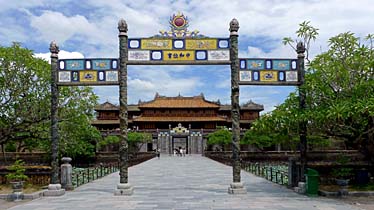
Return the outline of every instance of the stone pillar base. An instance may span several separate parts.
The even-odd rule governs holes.
[[[14,202],[20,201],[24,199],[24,195],[23,192],[13,192],[13,193],[8,195],[7,198],[8,201],[16,201]]]
[[[74,190],[74,189],[73,185],[67,185],[62,188],[66,190],[66,191],[70,191]]]
[[[115,196],[129,196],[133,194],[133,186],[132,188],[131,184],[127,183],[119,183],[117,186],[117,188],[114,193]]]
[[[65,194],[65,189],[61,189],[61,185],[59,184],[49,184],[48,186],[48,190],[47,190],[42,194],[45,196],[61,196]]]
[[[296,187],[295,186],[294,191],[300,194],[306,194],[306,183],[304,182],[298,182],[298,187]]]
[[[228,189],[228,193],[231,194],[246,194],[247,192],[247,191],[242,182],[235,182],[231,183],[229,188]]]
[[[339,188],[338,195],[343,197],[345,196],[348,196],[349,195],[348,186],[344,186],[343,188],[342,186],[340,190]]]

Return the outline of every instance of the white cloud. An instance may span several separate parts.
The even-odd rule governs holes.
[[[257,47],[249,46],[247,47],[247,51],[240,51],[239,53],[239,57],[242,58],[296,58],[297,55],[291,47],[283,45],[281,43],[277,45],[276,44],[275,48],[268,52],[266,52],[262,49]]]
[[[95,26],[89,23],[85,16],[80,15],[76,15],[71,17],[66,17],[63,13],[45,10],[42,15],[38,16],[31,16],[31,26],[38,30],[41,34],[41,38],[44,40],[55,40],[59,43],[62,43],[69,39],[75,35],[79,35],[96,32]]]
[[[157,92],[162,95],[171,96],[177,95],[179,93],[186,96],[191,95],[199,89],[203,85],[198,77],[181,77],[181,74],[170,71],[163,69],[148,69],[136,70],[136,73],[130,69],[128,74],[133,76],[128,80],[129,90],[129,98],[131,98],[133,103],[137,102],[138,99],[144,100],[148,100],[153,98],[155,93]]]
[[[5,27],[0,27],[0,43],[4,43],[19,42],[23,42],[29,38],[26,35],[24,28],[21,27],[16,25],[13,25],[6,28]],[[0,25],[1,26],[1,23]]]
[[[80,58],[84,58],[84,55],[82,53],[78,52],[70,52],[62,50],[58,53],[59,59],[69,59]],[[34,56],[38,58],[41,58],[49,62],[50,64],[50,59],[51,53],[35,53]]]
[[[295,91],[295,87],[270,86],[261,86],[263,87],[255,86],[241,86],[240,91],[240,103],[244,103],[249,101],[251,100],[256,103],[264,105],[264,109],[263,113],[265,113],[274,110],[276,106],[280,104],[285,100],[289,93]]]
[[[41,6],[45,3],[45,0],[41,0],[23,1],[14,1],[4,0],[0,0],[0,6],[1,4],[0,11],[0,12],[5,11],[11,10],[12,9],[27,8],[31,8]]]
[[[371,0],[350,1],[346,0],[278,0],[267,1],[255,0],[231,0],[229,4],[226,0],[204,1],[199,0],[181,1],[168,0],[158,1],[139,0],[135,1],[125,0],[89,0],[68,14],[57,8],[52,7],[48,1],[39,0],[31,1],[8,1],[0,0],[1,5],[0,11],[6,11],[14,9],[25,12],[30,19],[17,22],[17,17],[9,16],[0,20],[0,41],[31,41],[44,46],[52,40],[56,40],[62,49],[81,52],[87,57],[118,57],[118,35],[117,24],[119,19],[123,18],[127,21],[129,30],[129,37],[147,37],[157,34],[159,30],[169,30],[168,20],[171,15],[179,10],[189,17],[191,30],[199,29],[201,34],[213,37],[229,37],[229,23],[234,16],[240,23],[239,35],[243,42],[239,44],[243,50],[239,52],[240,57],[256,57],[291,58],[296,57],[296,53],[289,47],[281,45],[281,38],[286,37],[294,37],[299,23],[305,20],[310,20],[313,26],[319,28],[320,35],[310,51],[312,57],[321,51],[326,50],[328,38],[342,32],[351,31],[362,37],[369,33],[373,33],[372,15],[374,11]],[[130,66],[129,71],[129,100],[136,103],[138,99],[147,100],[152,99],[155,93],[172,96],[180,93],[184,95],[195,95],[204,91],[210,100],[221,99],[221,102],[230,100],[230,79],[220,71],[208,70],[194,75],[186,73],[191,68],[195,70],[195,66],[156,66],[134,67]],[[257,87],[241,87],[241,102],[251,99],[257,103],[263,103],[266,110],[271,110],[276,105],[282,102],[292,89]],[[96,87],[95,91],[99,94],[102,100],[113,100],[118,101],[118,88]],[[37,31],[40,36],[30,36],[28,30],[23,27],[25,23]],[[265,47],[258,44],[258,36],[271,42],[264,42]],[[61,2],[53,6],[62,7],[70,2]],[[65,58],[73,58],[80,55],[67,54]],[[49,59],[49,53],[40,56]],[[64,58],[61,50],[59,58]],[[40,52],[39,48],[33,51]]]

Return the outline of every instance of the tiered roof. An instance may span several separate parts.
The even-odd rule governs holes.
[[[264,106],[253,102],[253,101],[250,100],[250,101],[240,106],[240,109],[243,110],[251,110],[262,111],[264,110]],[[219,110],[222,111],[227,111],[231,110],[231,105],[221,105]]]
[[[231,111],[231,105],[222,105],[218,102],[214,102],[206,100],[203,94],[198,96],[186,97],[179,95],[175,97],[171,97],[161,96],[158,94],[156,94],[154,99],[150,101],[144,102],[139,101],[138,105],[128,105],[128,111],[139,111],[143,108],[189,108],[187,109],[196,108],[211,108],[218,109],[221,111]],[[252,101],[250,101],[240,106],[240,110],[251,110],[260,111],[264,110],[263,105],[257,104]],[[94,108],[97,111],[119,111],[119,106],[111,104],[110,102],[106,102]]]
[[[217,109],[221,106],[217,103],[216,103],[205,100],[204,96],[202,95],[190,97],[184,97],[180,95],[176,97],[171,97],[161,96],[157,94],[153,100],[146,102],[140,102],[138,105],[139,108],[192,108],[217,108]]]
[[[103,110],[104,111],[119,110],[119,107],[107,101],[108,102],[106,102],[95,107],[95,110],[99,111]]]
[[[109,102],[106,102],[102,104],[96,106],[95,109],[97,111],[119,111],[119,106],[117,105],[115,105]],[[140,111],[140,110],[137,105],[128,105],[128,111]]]
[[[200,117],[191,117],[185,116],[187,117],[180,117],[176,116],[168,117],[161,116],[163,117],[153,116],[137,116],[139,117],[134,117],[133,120],[135,122],[198,122],[202,121],[206,122],[217,121],[226,121],[226,118],[218,116]]]

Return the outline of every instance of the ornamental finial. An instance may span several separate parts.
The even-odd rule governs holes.
[[[233,34],[237,34],[237,33],[239,29],[239,23],[237,19],[235,18],[233,18],[230,23],[230,26],[229,31]]]
[[[49,49],[52,54],[56,54],[56,56],[59,52],[59,48],[56,42],[54,41],[53,40],[50,44],[50,48]]]
[[[305,53],[305,49],[306,50],[303,42],[299,41],[301,42],[298,42],[296,47],[296,51],[298,54],[302,54]]]
[[[118,23],[118,29],[121,35],[122,33],[125,34],[126,34],[128,30],[128,28],[127,24],[125,20],[121,18]]]

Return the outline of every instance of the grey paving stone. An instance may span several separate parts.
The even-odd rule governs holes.
[[[288,189],[251,174],[242,171],[242,181],[248,193],[244,195],[231,195],[226,191],[232,182],[232,168],[198,155],[179,157],[162,156],[161,159],[153,159],[139,165],[129,168],[129,182],[134,188],[134,194],[130,196],[113,196],[119,181],[119,174],[115,173],[80,187],[60,197],[45,197],[11,208],[11,210],[28,210],[32,209],[49,210],[80,210],[84,209],[95,210],[117,209],[150,210],[162,209],[185,210],[201,210],[214,209],[218,210],[231,209],[239,210],[250,209],[264,209],[283,210],[287,209],[320,210],[346,210],[357,209],[356,207],[335,200],[319,197],[312,198],[297,194]]]

